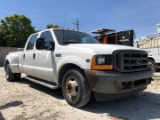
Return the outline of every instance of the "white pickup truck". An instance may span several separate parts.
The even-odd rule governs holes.
[[[71,30],[59,29],[48,29],[31,35],[28,39],[25,46],[24,50],[21,52],[17,52],[9,53],[6,57],[4,64],[5,68],[6,78],[9,81],[15,81],[20,79],[21,73],[25,73],[27,75],[26,79],[37,83],[43,85],[52,89],[62,88],[62,90],[64,97],[69,104],[75,107],[81,107],[87,104],[93,94],[97,101],[111,100],[134,94],[141,91],[145,89],[150,82],[151,84],[151,79],[153,72],[148,67],[148,56],[147,52],[138,48],[131,47],[127,46],[117,45],[107,45],[101,44],[96,40],[87,34],[80,32]]]

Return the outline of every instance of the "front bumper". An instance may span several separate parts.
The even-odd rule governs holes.
[[[152,70],[148,70],[136,72],[128,73],[122,73],[114,71],[102,71],[88,70],[84,70],[89,84],[91,89],[95,94],[95,96],[109,95],[112,96],[127,96],[143,90],[147,88],[145,87],[151,82],[151,78],[153,74]],[[103,95],[100,95],[101,94]]]

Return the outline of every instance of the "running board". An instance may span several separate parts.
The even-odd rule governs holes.
[[[60,88],[56,85],[53,85],[53,84],[42,81],[41,81],[37,79],[26,76],[27,77],[23,77],[26,79],[30,81],[41,85],[47,87],[51,89],[57,89]]]

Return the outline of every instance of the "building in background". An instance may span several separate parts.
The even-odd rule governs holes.
[[[137,43],[137,47],[142,48],[151,48],[155,47],[160,46],[160,24],[157,24],[157,33],[155,34],[153,34],[149,36],[145,36],[138,38],[135,39],[135,40]]]

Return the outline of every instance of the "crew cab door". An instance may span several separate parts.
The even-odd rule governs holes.
[[[38,34],[33,34],[35,35],[30,36],[27,43],[26,44],[24,51],[22,55],[22,66],[24,73],[28,74],[29,75],[34,75],[33,72],[33,55],[34,45],[37,38]]]
[[[54,43],[54,41],[52,35],[50,31],[45,31],[43,32],[42,32],[40,36],[39,37],[39,38],[43,38],[44,45],[42,46],[45,48],[41,50],[35,49],[33,55],[34,53],[34,58],[33,63],[34,75],[35,73],[36,77],[49,81],[55,82],[55,77],[56,73],[55,72],[56,66],[54,56],[54,51],[50,49]]]

